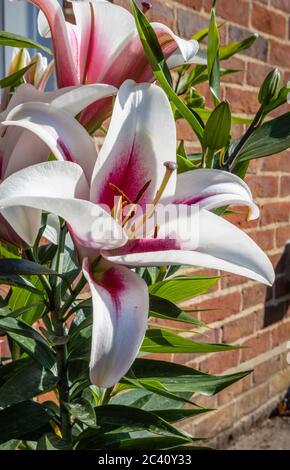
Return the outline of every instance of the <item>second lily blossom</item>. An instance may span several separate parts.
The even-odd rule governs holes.
[[[144,266],[177,265],[184,264],[226,270],[270,285],[274,279],[274,271],[266,255],[245,233],[211,211],[230,204],[243,204],[249,207],[252,218],[258,217],[259,213],[247,185],[237,176],[218,170],[195,170],[177,176],[176,167],[176,128],[169,102],[163,91],[155,85],[141,84],[128,80],[119,89],[108,133],[98,158],[93,141],[80,124],[65,110],[46,103],[26,103],[11,110],[2,125],[20,127],[36,134],[61,161],[46,162],[26,168],[9,176],[0,186],[0,212],[21,238],[31,245],[35,242],[40,224],[39,209],[60,216],[65,220],[77,250],[84,274],[91,288],[93,303],[93,330],[90,369],[92,382],[103,387],[111,387],[127,372],[139,351],[147,326],[149,298],[146,283],[130,268]],[[178,221],[173,217],[160,222],[157,207],[161,205],[194,205],[196,210],[185,212]],[[192,225],[199,234],[184,238],[184,228],[190,225],[191,216],[199,223]],[[95,165],[86,167],[82,146],[77,145],[80,139],[91,157],[88,161],[96,161]],[[32,209],[29,225],[24,211],[27,207]],[[135,213],[134,209],[137,205],[145,210],[142,215]],[[146,229],[142,236],[132,236],[132,232],[138,235],[146,221]],[[119,199],[119,209],[114,203],[116,195]],[[82,167],[74,162],[82,162]]]
[[[66,21],[61,7],[57,0],[25,0],[35,5],[40,9],[38,24],[40,34],[45,37],[51,37],[53,42],[57,80],[60,88],[68,86],[83,84],[103,83],[112,85],[119,88],[126,79],[132,79],[138,82],[153,82],[154,76],[139,38],[133,15],[125,9],[105,0],[71,1],[76,24]],[[160,23],[152,23],[161,46],[169,68],[174,68],[185,63],[198,63],[203,60],[198,54],[198,42],[194,40],[184,40],[175,35],[169,27]],[[107,115],[111,107],[111,102],[107,100],[90,107],[82,116],[82,122],[87,128],[94,129]]]

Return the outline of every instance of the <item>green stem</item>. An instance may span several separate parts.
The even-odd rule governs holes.
[[[68,298],[64,303],[61,308],[59,312],[60,315],[63,319],[64,320],[68,318],[68,316],[67,315],[64,319],[63,317],[72,304],[85,286],[87,281],[86,280],[84,277],[85,276],[82,276],[79,282]]]
[[[113,392],[114,387],[109,387],[111,388],[107,388],[105,391],[101,401],[101,406],[107,405],[109,403],[111,396],[112,390]]]
[[[56,359],[57,367],[57,372],[59,379],[58,385],[57,386],[59,398],[60,417],[61,425],[61,431],[63,439],[70,445],[72,444],[72,430],[70,414],[66,407],[66,403],[69,403],[69,386],[68,371],[67,352],[67,348],[66,344],[55,346]],[[56,336],[64,337],[65,333],[65,330],[63,322],[53,314],[53,318],[54,332]]]
[[[70,414],[66,406],[70,399],[69,394],[68,360],[67,349],[67,345],[65,344],[56,345],[55,348],[57,368],[57,373],[59,380],[57,387],[59,396],[60,419],[61,423],[61,431],[63,439],[71,446],[72,442],[72,428]],[[51,300],[53,305],[52,313],[51,317],[55,335],[61,337],[65,336],[66,332],[61,313],[61,295],[62,281],[59,276],[55,276],[52,280],[53,295]],[[62,274],[65,244],[65,241],[67,230],[65,226],[61,230],[58,248],[54,262],[54,268],[57,273]]]
[[[239,154],[242,149],[254,131],[261,125],[264,115],[264,110],[263,106],[261,106],[253,120],[251,124],[247,130],[244,135],[240,140],[236,147],[234,148],[233,152],[229,157],[224,166],[225,170],[229,171],[233,168],[235,161]]]

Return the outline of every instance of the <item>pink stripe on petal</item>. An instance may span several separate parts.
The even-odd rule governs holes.
[[[61,150],[65,157],[65,160],[70,162],[74,162],[75,163],[76,161],[72,154],[69,150],[68,148],[60,138],[59,139],[58,137],[56,142],[58,146]]]
[[[98,194],[98,199],[96,202],[107,205],[112,208],[114,205],[114,197],[120,195],[110,186],[110,182],[117,187],[133,202],[141,189],[148,181],[154,179],[154,175],[153,160],[151,163],[152,166],[146,164],[146,150],[142,147],[141,143],[137,145],[133,143],[131,150],[125,153],[121,154],[116,162],[115,166],[109,174],[105,178]],[[154,182],[151,183],[153,184],[149,186],[139,201],[140,206],[152,202],[153,195],[152,187],[154,188]]]

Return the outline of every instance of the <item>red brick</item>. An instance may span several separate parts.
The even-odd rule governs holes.
[[[230,2],[227,0],[219,0],[217,3],[217,15],[230,21],[235,22],[242,25],[247,26],[249,21],[249,11],[250,9],[248,1],[238,0],[231,0]]]
[[[276,274],[280,274],[285,272],[285,257],[283,251],[281,254],[269,255],[269,258],[274,268]]]
[[[259,222],[258,219],[249,221],[247,219],[247,211],[243,208],[241,206],[237,207],[233,207],[231,208],[232,210],[237,212],[238,213],[230,214],[229,214],[224,217],[232,223],[236,225],[240,228],[245,229],[255,228],[257,227]]]
[[[199,365],[199,369],[203,372],[214,374],[220,374],[231,368],[235,367],[239,364],[240,350],[236,349],[237,350],[222,351],[218,353],[213,354],[204,359]]]
[[[236,404],[237,408],[237,415],[240,417],[249,413],[263,405],[266,401],[268,397],[268,388],[266,384],[257,388],[253,388],[250,392],[246,394],[241,396]]]
[[[179,140],[191,141],[196,139],[193,131],[188,123],[188,122],[183,119],[181,119],[177,121],[177,136]]]
[[[278,227],[276,230],[276,246],[279,247],[284,247],[285,243],[290,239],[290,226],[288,225],[285,227]]]
[[[184,5],[192,8],[196,10],[201,10],[202,6],[202,0],[177,0],[178,2]]]
[[[245,287],[242,291],[242,301],[243,299],[242,308],[245,309],[254,306],[265,301],[267,288],[265,285],[256,283],[254,285],[249,287]]]
[[[247,176],[246,181],[250,188],[252,192],[254,198],[267,198],[274,197],[278,195],[278,178],[274,176],[256,176]]]
[[[289,0],[270,0],[271,7],[272,6],[278,9],[279,9],[288,13],[290,13],[290,4]]]
[[[288,67],[290,67],[290,44],[286,44],[278,42],[274,40],[270,40],[270,63],[274,65]]]
[[[251,114],[255,114],[258,108],[257,93],[255,92],[239,88],[226,87],[226,99],[230,102],[232,111],[236,113]]]
[[[282,176],[281,179],[280,196],[282,197],[286,197],[290,196],[290,175],[288,176]]]
[[[245,69],[245,61],[242,60],[235,57],[231,58],[222,64],[226,66],[226,68],[230,68],[239,70],[239,72],[236,72],[232,74],[225,75],[221,78],[223,82],[231,83],[242,84],[244,83]]]
[[[249,280],[248,279],[242,276],[234,275],[232,275],[224,273],[221,278],[221,288],[224,289],[230,287],[237,286],[245,283]]]
[[[282,158],[286,158],[281,154],[275,154],[277,155],[269,156],[255,161],[257,161],[261,162],[261,171],[272,172],[276,171],[280,171]]]
[[[263,226],[269,224],[275,223],[288,222],[289,218],[290,210],[290,202],[274,202],[272,203],[266,204],[261,207],[261,225]]]
[[[253,374],[253,377],[254,385],[258,385],[264,382],[267,382],[271,377],[273,375],[278,371],[279,371],[281,366],[280,363],[280,357],[278,356],[267,361],[255,366]]]
[[[146,15],[150,22],[151,21],[157,21],[162,23],[165,24],[171,28],[175,27],[174,26],[174,12],[172,8],[168,5],[165,4],[161,1],[151,0],[150,3],[152,4],[152,8],[148,11]]]
[[[272,343],[274,347],[285,342],[286,342],[290,341],[290,321],[289,321],[278,324],[272,331]]]
[[[219,297],[208,300],[203,301],[194,306],[194,308],[207,309],[216,309],[216,310],[200,312],[200,316],[201,320],[207,323],[211,323],[215,321],[221,320],[227,317],[240,311],[241,303],[241,296],[239,292],[235,292],[233,293],[219,296]]]
[[[221,406],[228,403],[232,401],[244,391],[245,391],[249,390],[252,386],[252,372],[251,374],[247,376],[235,383],[229,387],[218,393],[218,402],[219,406]]]
[[[249,234],[252,239],[259,245],[259,247],[265,251],[268,251],[274,248],[274,237],[275,231],[274,229],[262,230],[260,229],[258,230]]]
[[[264,6],[254,2],[252,6],[252,26],[258,30],[266,33],[270,35],[279,37],[284,38],[286,34],[286,20],[285,16],[268,9],[268,8]]]
[[[227,323],[223,327],[223,343],[231,343],[239,339],[244,337],[249,336],[254,333],[255,323],[255,313],[235,319]]]
[[[207,27],[208,27],[208,19],[200,15],[198,15],[194,12],[189,10],[177,9],[177,28],[179,33],[182,37],[189,38],[194,34],[199,31]]]
[[[290,151],[286,151],[281,154],[280,171],[283,172],[290,172]]]
[[[242,52],[244,54],[255,58],[265,62],[267,61],[268,47],[268,42],[264,37],[259,36],[252,46],[248,49]],[[243,29],[233,25],[229,25],[229,41],[232,42],[236,41],[240,41],[253,34],[253,30]]]
[[[246,79],[248,84],[255,87],[260,87],[260,86],[263,82],[265,78],[272,69],[273,68],[269,65],[265,64],[261,64],[257,62],[248,62],[247,75]]]
[[[242,362],[248,361],[249,360],[260,355],[267,351],[269,351],[271,346],[270,339],[270,332],[268,331],[263,331],[265,332],[258,333],[258,335],[245,341],[242,345],[246,349],[242,349],[241,354],[242,352]]]

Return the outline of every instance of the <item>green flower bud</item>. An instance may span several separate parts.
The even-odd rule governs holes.
[[[269,73],[265,79],[260,89],[258,97],[260,104],[266,105],[273,101],[278,97],[280,89],[281,83],[281,76],[280,71],[276,68]]]
[[[204,149],[208,148],[212,150],[219,150],[226,146],[229,143],[231,131],[231,113],[229,105],[227,101],[223,101],[217,106],[211,114],[207,122],[204,130],[203,143],[203,147]]]

